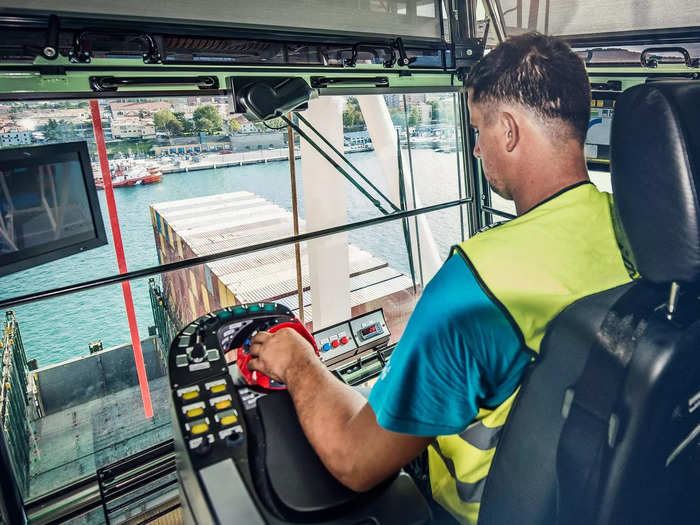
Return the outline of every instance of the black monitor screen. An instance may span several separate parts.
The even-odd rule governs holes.
[[[55,145],[20,148],[0,151],[0,275],[4,275],[76,253],[83,250],[96,247],[107,243],[85,141]]]

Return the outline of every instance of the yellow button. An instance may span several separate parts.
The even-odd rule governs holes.
[[[194,408],[187,411],[186,414],[188,418],[191,418],[202,415],[204,411],[204,409],[200,407],[196,407],[198,408]]]
[[[191,391],[183,393],[182,398],[184,400],[190,400],[195,399],[199,397],[199,393],[196,391]]]
[[[224,416],[220,421],[220,425],[225,426],[230,425],[237,422],[237,417],[234,415],[230,415],[228,416]]]
[[[231,405],[231,401],[229,400],[224,400],[220,401],[215,404],[215,408],[218,410],[222,410],[230,407]]]
[[[192,426],[190,431],[192,435],[196,435],[201,434],[207,431],[209,427],[206,423],[199,423],[199,424]]]
[[[219,384],[211,387],[210,390],[213,393],[217,393],[222,392],[226,390],[226,385],[224,384]]]

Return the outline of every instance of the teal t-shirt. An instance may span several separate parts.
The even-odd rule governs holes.
[[[473,273],[459,255],[450,257],[426,287],[390,360],[372,390],[369,399],[380,426],[394,432],[424,436],[450,435],[461,432],[472,422],[480,407],[495,408],[514,392],[530,359],[529,353],[522,347],[514,328],[501,310],[484,292]]]

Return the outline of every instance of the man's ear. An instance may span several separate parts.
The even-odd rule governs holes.
[[[518,122],[512,114],[508,112],[503,112],[501,115],[501,125],[504,136],[504,143],[507,152],[512,152],[520,141]]]

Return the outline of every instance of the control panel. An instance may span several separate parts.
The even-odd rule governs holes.
[[[178,474],[185,523],[210,524],[244,523],[249,524],[280,524],[313,522],[323,524],[394,523],[398,513],[400,523],[428,523],[430,515],[427,505],[410,478],[403,473],[367,493],[357,494],[340,484],[325,468],[304,436],[289,393],[272,382],[251,381],[240,372],[238,359],[227,363],[227,355],[245,353],[251,337],[258,331],[290,326],[321,347],[327,342],[336,354],[361,352],[389,335],[381,310],[367,314],[357,324],[352,320],[324,330],[313,339],[286,306],[273,303],[256,303],[226,308],[203,316],[186,326],[173,340],[168,357],[171,409]]]
[[[169,374],[172,393],[171,404],[176,416],[172,423],[177,421],[186,448],[193,452],[197,465],[202,466],[221,457],[230,455],[230,447],[241,444],[245,439],[245,424],[241,416],[240,400],[224,355],[226,351],[245,344],[255,329],[266,329],[281,322],[293,319],[291,312],[281,305],[266,303],[226,309],[205,315],[184,328],[176,337],[171,345]]]
[[[390,333],[382,309],[379,309],[313,333],[314,338],[320,351],[321,360],[328,366],[360,354],[371,349],[377,350],[381,345],[386,346],[390,337]]]

